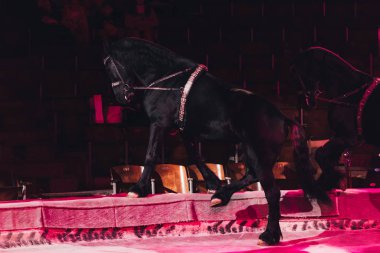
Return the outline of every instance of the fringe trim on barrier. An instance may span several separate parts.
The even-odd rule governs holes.
[[[43,229],[34,229],[22,231],[0,231],[0,248],[9,248],[36,245],[41,245],[61,243],[74,243],[82,241],[88,242],[92,241],[122,239],[145,239],[159,237],[173,237],[202,236],[241,233],[260,233],[264,231],[267,221],[263,219],[255,220],[239,220],[229,221],[207,222],[178,223],[120,228],[62,229],[57,228]],[[328,220],[312,219],[307,220],[281,220],[280,224],[282,231],[297,232],[316,230],[325,231],[348,230],[358,230],[371,229],[380,230],[380,220],[354,219],[356,220],[346,219],[332,219]]]

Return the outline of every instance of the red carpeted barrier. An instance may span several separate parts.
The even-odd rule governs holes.
[[[266,200],[263,192],[237,192],[227,206],[214,208],[209,207],[211,194],[172,194],[152,195],[146,198],[134,199],[126,198],[125,194],[109,196],[16,201],[0,203],[0,247],[6,248],[14,246],[82,240],[86,241],[133,237],[137,238],[157,236],[187,236],[262,231],[266,223],[267,209]],[[344,192],[339,191],[329,194],[334,202],[330,207],[314,201],[310,202],[303,197],[303,192],[298,190],[282,191],[280,204],[282,213],[281,226],[283,230],[290,231],[348,229],[367,229],[380,227],[380,189],[350,189]]]

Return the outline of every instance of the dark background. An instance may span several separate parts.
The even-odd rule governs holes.
[[[95,1],[78,1],[86,16],[78,17],[87,21],[86,29],[74,32],[64,25],[63,11],[66,5],[75,1],[49,1],[53,12],[47,13],[33,0],[0,0],[0,170],[4,177],[27,180],[33,183],[34,191],[47,192],[70,191],[108,187],[110,167],[123,163],[142,164],[148,137],[146,119],[141,108],[123,107],[123,121],[119,124],[95,124],[91,98],[96,94],[102,94],[104,114],[110,105],[116,105],[108,80],[103,68],[101,38],[106,37],[113,41],[130,33],[124,21],[126,15],[134,15],[134,1],[101,1],[113,8],[113,15],[103,17],[95,6]],[[373,0],[318,0],[314,1],[294,0],[191,0],[156,0],[146,2],[145,10],[156,14],[158,25],[152,28],[152,40],[169,48],[181,55],[208,66],[210,72],[235,86],[253,91],[269,99],[291,118],[299,119],[297,104],[297,89],[289,73],[289,61],[301,50],[313,45],[320,45],[336,52],[356,67],[373,75],[379,76],[379,49],[378,30],[380,22],[380,2]],[[327,138],[331,135],[327,127],[325,105],[319,105],[317,109],[305,114],[306,127],[309,137],[313,139]],[[186,164],[186,155],[178,135],[174,132],[168,134],[162,149],[161,162]],[[202,153],[206,162],[225,163],[234,153],[234,147],[226,144],[204,142],[202,146]],[[356,163],[366,166],[375,151],[370,148],[357,151]],[[291,161],[291,147],[287,144],[280,160]],[[43,18],[47,15],[56,20],[56,24],[46,23]],[[104,24],[111,24],[118,29],[113,35]]]

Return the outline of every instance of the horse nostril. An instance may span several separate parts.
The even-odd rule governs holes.
[[[135,95],[134,92],[128,92],[124,97],[126,102],[129,103],[130,103],[134,95]]]

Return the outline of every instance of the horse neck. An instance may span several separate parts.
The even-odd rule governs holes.
[[[133,62],[132,68],[134,69],[137,76],[144,85],[149,85],[154,82],[164,77],[183,70],[192,66],[196,64],[187,59],[175,54],[166,48],[160,47],[157,45],[152,45],[149,43],[139,41],[135,41],[131,43],[136,45],[137,49],[130,52],[124,62]]]

